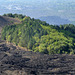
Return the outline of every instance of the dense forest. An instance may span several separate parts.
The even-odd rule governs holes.
[[[35,52],[40,52],[48,54],[65,54],[63,53],[68,54],[75,54],[75,26],[72,24],[67,24],[58,26],[52,25],[47,24],[45,21],[42,21],[38,19],[31,18],[27,16],[24,16],[20,14],[21,15],[16,14],[17,16],[17,18],[21,19],[22,23],[22,24],[7,26],[4,27],[2,31],[2,40],[6,40],[8,42],[14,43],[14,44],[19,46],[22,47],[23,47]],[[4,14],[4,16],[6,16],[16,18],[15,14]]]

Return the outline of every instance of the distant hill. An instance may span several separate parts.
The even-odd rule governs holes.
[[[56,25],[65,24],[70,24],[72,22],[67,19],[64,19],[60,17],[56,16],[48,16],[46,17],[41,17],[39,18],[40,20],[45,21],[50,24]]]
[[[10,25],[16,23],[20,23],[22,22],[18,19],[5,16],[0,16],[0,26]]]
[[[70,23],[75,25],[75,21],[73,21]]]
[[[71,24],[68,24],[57,26],[47,24],[45,21],[42,21],[38,19],[31,18],[27,16],[26,16],[22,19],[22,23],[21,24],[17,24],[8,26],[5,26],[2,31],[2,39],[8,41],[6,42],[11,42],[18,46],[26,49],[29,50],[36,52],[39,52],[47,54],[65,54],[63,53],[68,54],[75,54],[75,26]],[[51,18],[54,20],[56,19]]]

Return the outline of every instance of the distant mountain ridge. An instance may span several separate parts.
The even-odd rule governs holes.
[[[39,18],[40,20],[45,21],[50,24],[56,25],[65,24],[70,24],[72,22],[67,19],[64,19],[60,17],[56,16],[48,16],[46,17],[41,17]]]

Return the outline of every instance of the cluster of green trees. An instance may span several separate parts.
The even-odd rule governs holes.
[[[5,16],[15,18],[16,18],[22,19],[26,16],[21,14],[17,14],[15,13],[16,14],[9,13],[7,14],[2,15]]]
[[[65,54],[63,53],[70,54],[75,54],[75,38],[74,40],[75,36],[75,26],[71,24],[69,24],[57,26],[47,24],[45,21],[41,21],[38,19],[36,19],[32,18],[32,19],[29,17],[25,16],[22,20],[23,22],[22,24],[7,26],[4,27],[2,31],[2,39],[7,41],[10,42],[11,42],[21,47],[26,47],[26,48],[31,50],[35,52],[40,52],[50,54]]]

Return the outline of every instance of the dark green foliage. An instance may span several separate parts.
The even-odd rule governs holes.
[[[16,25],[7,26],[3,28],[2,33],[2,39],[8,41],[8,42],[12,42],[19,46],[28,48],[29,49],[34,51],[35,52],[40,52],[50,54],[65,54],[63,53],[70,54],[75,54],[75,39],[74,41],[75,35],[75,26],[71,24],[67,25],[67,24],[65,25],[55,26],[47,24],[45,21],[41,21],[37,19],[32,18],[32,19],[29,17],[25,16],[24,19],[21,14],[20,16],[19,14],[19,18],[22,18],[22,24]],[[18,17],[17,14],[13,14],[17,17]],[[12,16],[11,13],[10,16]]]
[[[21,14],[15,14],[10,13],[2,15],[5,16],[15,18],[17,18],[22,19],[26,16]]]

